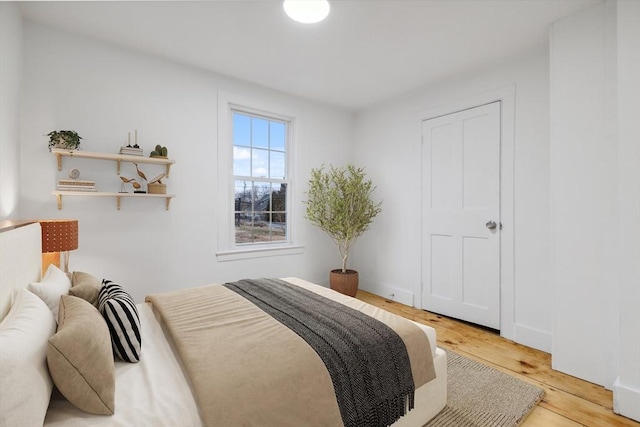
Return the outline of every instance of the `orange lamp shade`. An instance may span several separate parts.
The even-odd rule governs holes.
[[[69,258],[68,251],[78,249],[78,220],[71,220],[65,219],[63,220],[43,220],[39,221],[42,229],[42,248],[43,256],[42,273],[46,272],[48,266],[52,263],[59,267],[60,265],[60,259],[59,252],[66,252],[64,271],[68,271],[68,260]]]

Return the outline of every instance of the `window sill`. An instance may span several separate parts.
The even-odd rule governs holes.
[[[232,261],[255,258],[259,258],[277,256],[295,255],[304,253],[305,246],[295,246],[263,247],[253,247],[216,252],[217,260],[220,262]]]

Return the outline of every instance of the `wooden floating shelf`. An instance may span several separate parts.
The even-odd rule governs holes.
[[[117,202],[117,209],[120,210],[121,202],[121,198],[164,198],[165,200],[166,210],[169,210],[170,200],[176,195],[170,194],[159,194],[137,193],[100,192],[81,191],[55,191],[51,193],[57,196],[58,210],[62,210],[62,200],[63,196],[101,197],[115,197]]]
[[[95,159],[116,161],[117,165],[117,174],[120,175],[120,166],[121,162],[138,163],[162,165],[166,165],[166,176],[169,177],[170,167],[176,161],[165,158],[149,157],[129,155],[102,153],[71,150],[53,149],[52,152],[56,155],[59,172],[62,170],[62,157],[71,157]]]

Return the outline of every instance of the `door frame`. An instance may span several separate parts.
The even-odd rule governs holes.
[[[515,84],[507,86],[449,102],[444,105],[427,109],[419,113],[418,120],[418,141],[420,152],[422,152],[422,127],[423,121],[488,104],[497,101],[501,101],[500,128],[501,133],[500,150],[500,216],[502,227],[500,234],[500,330],[501,336],[513,340],[515,336],[515,305],[514,222],[514,143],[515,121]],[[423,278],[424,270],[421,262],[419,308],[422,308]],[[421,242],[421,253],[425,252]],[[425,190],[421,188],[420,198]],[[421,174],[424,173],[421,163]],[[422,221],[420,227],[422,235]]]

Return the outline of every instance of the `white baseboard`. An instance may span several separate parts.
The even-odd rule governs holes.
[[[392,286],[380,284],[370,281],[360,277],[359,288],[363,290],[380,296],[387,299],[413,307],[414,305],[414,296],[413,292],[410,292],[403,289],[396,288]]]
[[[551,354],[552,346],[552,336],[550,332],[544,331],[516,323],[515,326],[515,334],[513,341]]]
[[[640,389],[628,387],[620,383],[620,378],[617,378],[613,385],[613,412],[640,422]]]

